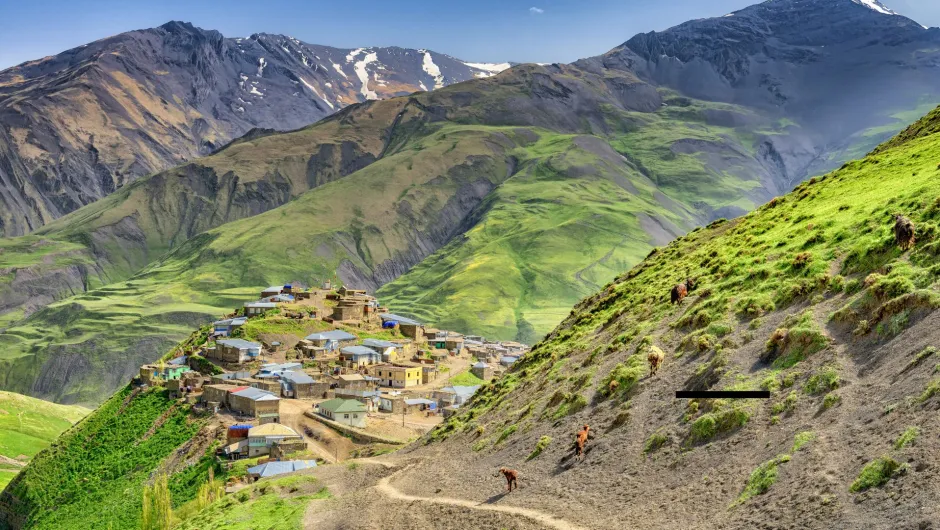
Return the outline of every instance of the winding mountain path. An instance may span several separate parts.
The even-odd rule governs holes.
[[[498,512],[525,517],[552,529],[561,530],[588,530],[585,528],[558,518],[550,514],[531,509],[511,506],[501,506],[462,499],[443,497],[422,497],[405,494],[396,489],[390,482],[393,477],[405,469],[381,479],[375,487],[379,492],[389,498],[403,501],[456,506],[476,510]],[[371,462],[387,465],[376,461]]]

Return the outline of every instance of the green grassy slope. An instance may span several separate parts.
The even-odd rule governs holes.
[[[582,423],[589,423],[599,438],[589,466],[565,464],[565,449],[522,468],[531,483],[549,482],[563,465],[565,482],[583,484],[585,499],[571,498],[572,512],[587,499],[624,484],[617,473],[601,475],[603,468],[632,470],[625,497],[644,492],[670,505],[693,506],[699,519],[745,526],[772,519],[787,527],[820,520],[852,526],[869,517],[872,524],[914,524],[918,517],[935,518],[936,474],[928,472],[937,437],[913,450],[894,440],[913,425],[926,432],[940,428],[934,411],[938,394],[936,320],[940,306],[940,146],[940,108],[867,157],[804,184],[739,219],[712,223],[650,253],[642,262],[575,306],[569,316],[501,379],[486,385],[467,408],[433,432],[428,441],[453,438],[452,443],[473,448],[472,458],[481,465],[519,465],[541,436],[568,437]],[[674,400],[670,393],[680,389],[770,389],[771,400]],[[894,213],[904,213],[915,222],[917,238],[912,251],[899,248],[893,236]],[[670,288],[688,275],[697,279],[698,287],[682,305],[669,304]],[[656,377],[647,379],[646,352],[651,343],[666,351],[665,365]],[[818,436],[820,440],[806,455],[789,446]],[[661,524],[680,514],[670,508],[654,515],[649,524]],[[890,483],[887,493],[852,498],[856,492]],[[628,518],[630,511],[611,507],[610,516]]]
[[[257,298],[259,289],[277,282],[296,280],[310,284],[332,277],[343,261],[365,278],[405,270],[450,236],[473,205],[507,177],[512,165],[510,152],[515,147],[513,131],[456,126],[441,134],[449,140],[422,144],[387,157],[343,179],[325,185],[276,210],[229,224],[197,237],[127,281],[116,282],[48,306],[0,335],[5,348],[0,355],[0,365],[8,368],[0,378],[1,385],[48,396],[58,401],[96,403],[108,392],[121,385],[139,364],[155,359],[188,333],[191,327]],[[74,374],[63,385],[50,383],[67,366]]]
[[[51,446],[37,455],[0,495],[0,521],[6,520],[12,527],[33,528],[109,528],[135,528],[139,526],[143,485],[157,469],[170,473],[170,486],[175,507],[194,499],[198,484],[206,480],[208,461],[194,450],[206,448],[197,443],[187,446],[183,458],[170,465],[175,452],[198,432],[203,422],[188,416],[188,407],[167,399],[162,389],[152,389],[139,394],[126,387],[115,394],[81,422],[58,438]],[[191,457],[198,464],[184,469],[177,463]]]
[[[737,106],[689,99],[666,89],[657,89],[620,70],[589,72],[570,65],[544,67],[527,64],[494,77],[401,98],[351,107],[330,119],[299,131],[238,143],[213,156],[141,180],[102,201],[71,214],[23,240],[0,244],[0,288],[4,300],[25,295],[0,309],[1,317],[0,387],[66,402],[97,403],[139,365],[166,350],[195,321],[206,321],[250,298],[255,288],[292,279],[309,283],[336,275],[348,284],[373,289],[396,279],[430,255],[430,260],[380,293],[394,309],[465,331],[480,330],[495,338],[537,339],[565,316],[567,306],[636,261],[652,247],[713,218],[741,214],[778,191],[780,177],[762,161],[759,146],[769,138],[806,136],[798,125]],[[70,272],[62,282],[45,281],[65,266]]]
[[[46,447],[64,431],[91,411],[82,407],[59,405],[22,395],[6,392],[0,392],[0,491],[34,455]]]

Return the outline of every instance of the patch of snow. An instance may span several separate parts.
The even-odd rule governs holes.
[[[332,88],[332,84],[328,82],[323,85],[327,86],[325,87]]]
[[[260,58],[259,59],[259,65],[257,73],[258,78],[259,77],[263,77],[263,71],[266,65],[266,60],[262,57]]]
[[[365,51],[367,51],[363,48],[358,48],[356,49],[351,51],[346,57],[346,62],[347,64],[352,62],[355,58],[357,56],[361,53]]]
[[[332,63],[333,68],[341,75],[345,78],[348,79],[348,77],[342,69],[340,65],[336,63]]]
[[[419,87],[420,87],[422,91],[427,91],[427,89],[425,85],[421,82],[419,80]]]
[[[875,11],[884,14],[891,15],[895,15],[899,14],[888,8],[878,0],[853,0],[854,3],[867,7]]]
[[[735,15],[732,13],[728,13],[730,14],[723,15],[723,17],[732,17]]]
[[[433,61],[431,54],[426,50],[418,50],[423,53],[423,61],[422,66],[425,72],[434,78],[435,82],[434,88],[437,89],[444,86],[443,77],[439,68]]]
[[[368,76],[367,67],[369,64],[378,60],[376,52],[368,52],[361,61],[357,61],[354,65],[354,70],[361,83],[360,93],[368,100],[369,99],[374,100],[379,98],[376,93],[368,88],[369,74]],[[347,62],[348,60],[353,54],[347,55]]]
[[[259,96],[263,97],[264,94],[258,90],[255,86],[252,85],[249,92],[250,94]]]
[[[245,108],[240,106],[236,108],[236,110],[243,113],[244,112],[245,112]]]
[[[482,70],[486,72],[490,72],[491,74],[495,74],[507,69],[511,67],[509,63],[463,63],[467,66],[474,69]]]
[[[302,78],[300,78],[301,82],[315,94],[319,98],[324,102],[332,109],[334,109],[334,105],[320,94],[315,87]]]
[[[282,50],[286,51],[284,52],[290,54],[290,50],[285,46],[281,45],[283,46],[280,46]]]

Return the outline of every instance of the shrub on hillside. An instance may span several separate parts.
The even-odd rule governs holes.
[[[745,487],[735,503],[741,503],[756,495],[760,495],[767,492],[770,488],[778,479],[778,466],[791,460],[790,455],[783,454],[760,465],[752,472]]]
[[[548,436],[541,436],[537,442],[532,452],[527,456],[526,460],[531,460],[539,456],[544,450],[552,442],[552,438]]]
[[[888,456],[883,456],[865,465],[858,477],[849,488],[851,492],[855,493],[883,485],[896,475],[903,474],[906,470],[906,466],[899,463]]]

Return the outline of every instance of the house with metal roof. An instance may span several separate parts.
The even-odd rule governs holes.
[[[330,400],[320,403],[317,408],[319,414],[324,417],[342,424],[360,428],[365,428],[367,425],[366,419],[367,413],[367,409],[365,405],[358,400],[334,398]]]
[[[278,461],[270,462],[252,467],[247,469],[248,474],[256,480],[273,476],[290,473],[304,469],[313,468],[317,466],[316,461],[312,460],[295,460],[291,461]]]
[[[301,371],[286,371],[280,373],[280,378],[282,393],[285,397],[300,398],[309,398],[314,397],[316,384],[315,380],[307,374]]]
[[[265,454],[269,454],[273,445],[285,441],[302,441],[302,436],[289,427],[278,423],[270,423],[251,428],[248,433],[248,456],[253,457]]]
[[[276,303],[270,302],[257,301],[253,302],[246,302],[244,305],[245,316],[254,316],[261,315],[270,310],[276,308]]]
[[[311,342],[314,347],[326,349],[328,351],[332,351],[345,346],[353,345],[359,337],[342,330],[337,329],[324,332],[314,333],[307,336],[304,340]]]
[[[241,363],[255,360],[260,356],[262,347],[261,344],[241,339],[224,339],[216,342],[215,348],[208,348],[206,354],[208,358],[225,362],[234,363]]]
[[[390,313],[381,313],[379,316],[383,323],[391,321],[399,324],[403,324],[420,325],[420,323],[413,319],[406,317]]]
[[[518,361],[519,357],[517,356],[502,356],[499,361],[502,366],[508,367]]]
[[[340,353],[341,360],[345,361],[349,365],[356,368],[375,364],[381,362],[381,354],[370,348],[358,345],[342,347]]]
[[[467,402],[481,385],[475,385],[473,386],[456,386],[446,387],[434,392],[435,397],[440,401],[442,407],[457,405],[461,405]]]
[[[302,364],[295,362],[287,362],[285,363],[267,363],[262,365],[261,368],[257,374],[257,377],[264,377],[279,376],[281,373],[289,371],[302,370]]]
[[[375,351],[381,355],[383,362],[393,362],[399,360],[403,355],[403,351],[404,349],[402,344],[385,340],[368,338],[363,341],[362,345]]]
[[[213,334],[221,336],[229,336],[237,328],[245,324],[247,317],[236,317],[234,318],[224,319],[219,321],[213,322]]]
[[[399,315],[388,313],[380,313],[379,316],[383,323],[383,328],[388,327],[392,328],[397,327],[402,334],[417,341],[423,340],[424,336],[424,329],[421,323],[413,319]]]
[[[279,404],[280,398],[276,395],[270,392],[253,387],[241,386],[229,390],[228,401],[229,408],[236,412],[256,417],[261,419],[263,424],[267,421],[277,421],[279,418]]]

